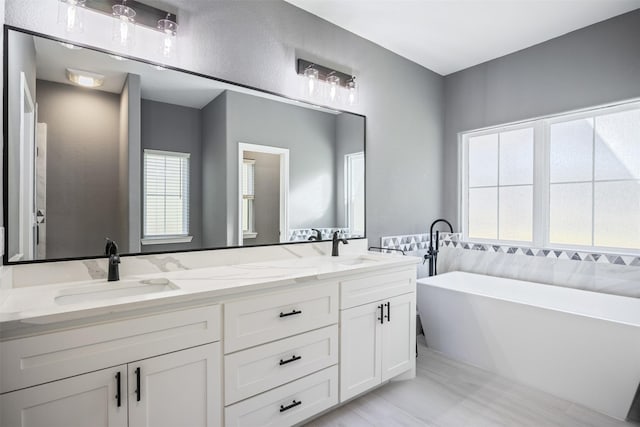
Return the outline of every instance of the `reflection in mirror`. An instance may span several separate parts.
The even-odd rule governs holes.
[[[5,182],[8,217],[7,258],[8,262],[102,256],[105,236],[117,241],[122,253],[141,253],[307,241],[318,229],[323,239],[330,239],[333,231],[339,230],[348,237],[363,237],[365,196],[364,116],[331,110],[183,72],[160,69],[146,63],[119,58],[90,49],[70,49],[56,41],[11,30],[8,34],[7,75],[8,165]]]

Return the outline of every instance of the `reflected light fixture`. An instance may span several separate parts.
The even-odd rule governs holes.
[[[128,49],[133,45],[135,38],[135,21],[136,11],[127,5],[127,0],[122,0],[122,4],[117,4],[112,6],[114,20],[113,25],[113,40],[121,47]]]
[[[297,73],[302,76],[303,86],[303,96],[308,99],[317,100],[321,87],[322,89],[322,100],[329,104],[338,105],[345,103],[350,106],[356,105],[358,101],[358,86],[355,80],[355,76],[348,74],[299,58],[297,61]]]
[[[90,88],[94,88],[102,86],[104,83],[104,75],[99,74],[91,72],[85,71],[70,68],[66,68],[66,72],[68,80],[77,85]]]
[[[157,28],[163,33],[162,39],[162,55],[166,58],[170,58],[175,50],[177,35],[178,25],[175,21],[171,20],[171,14],[167,13],[166,18],[158,20]]]
[[[63,24],[67,33],[79,33],[83,31],[84,27],[83,17],[86,0],[58,0],[58,22]]]

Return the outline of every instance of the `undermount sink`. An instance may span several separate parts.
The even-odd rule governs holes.
[[[166,279],[150,279],[146,280],[134,280],[102,283],[94,285],[82,286],[82,285],[63,290],[59,294],[55,299],[56,303],[62,305],[86,302],[98,301],[122,297],[160,293],[179,289],[178,286]]]
[[[358,265],[366,263],[374,263],[379,261],[381,259],[377,258],[364,256],[356,256],[358,257],[342,258],[338,257],[334,262],[341,265],[349,266]]]

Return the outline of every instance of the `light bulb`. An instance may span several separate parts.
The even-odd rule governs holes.
[[[318,90],[318,81],[319,73],[317,69],[313,65],[309,65],[304,71],[304,77],[307,83],[306,86],[306,95],[312,97],[316,95]]]
[[[64,26],[66,33],[78,33],[83,31],[83,12],[86,0],[59,0],[58,7],[58,21]]]
[[[178,24],[171,19],[171,15],[167,14],[166,18],[159,20],[157,24],[157,28],[162,32],[162,45],[161,51],[162,55],[166,58],[170,58],[173,54],[176,48],[176,40],[177,36]]]
[[[113,40],[120,46],[124,48],[130,48],[135,42],[134,34],[135,30],[135,22],[134,18],[136,15],[136,11],[126,5],[126,0],[121,4],[117,4],[112,7],[114,19],[113,30]]]
[[[330,102],[336,102],[339,100],[340,78],[333,74],[332,74],[327,77],[326,83],[327,81],[327,100]]]

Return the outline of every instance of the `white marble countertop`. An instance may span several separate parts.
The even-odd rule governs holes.
[[[104,280],[65,283],[10,289],[0,308],[0,331],[7,331],[21,325],[43,325],[133,310],[226,297],[252,291],[290,285],[306,281],[327,279],[348,274],[363,273],[391,267],[411,266],[420,262],[420,258],[367,252],[336,257],[325,256],[296,258],[272,261],[249,263],[125,277],[119,282],[108,282]],[[116,289],[149,285],[168,286],[173,289],[156,292],[112,297],[84,298],[84,294],[104,291],[110,295]],[[82,301],[75,301],[76,296]]]

